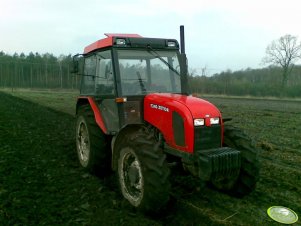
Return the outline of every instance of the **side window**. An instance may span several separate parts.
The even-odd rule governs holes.
[[[84,67],[84,74],[82,80],[81,94],[94,94],[95,84],[96,65],[96,56],[95,55],[85,58]]]
[[[98,63],[96,77],[95,86],[96,90],[96,94],[103,95],[114,95],[115,93],[114,79],[112,62],[111,55],[111,51],[107,50],[109,51],[99,52],[97,55],[97,59]]]

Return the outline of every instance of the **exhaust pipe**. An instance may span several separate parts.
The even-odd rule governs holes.
[[[185,38],[184,29],[184,25],[181,25],[180,28],[180,49],[182,54],[185,54]]]
[[[185,52],[185,44],[184,29],[184,25],[181,25],[180,28],[180,54],[180,58],[182,66],[181,67],[181,81],[182,93],[186,95],[189,95],[190,93],[190,91],[188,83],[188,71],[187,58]]]

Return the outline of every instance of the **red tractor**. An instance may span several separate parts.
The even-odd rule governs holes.
[[[186,57],[184,43],[184,29],[181,25],[181,54],[179,43],[174,39],[145,38],[135,34],[106,34],[106,38],[97,41],[86,47],[83,54],[74,56],[74,71],[82,76],[81,88],[76,107],[77,122],[76,127],[76,144],[79,161],[82,166],[92,172],[104,176],[112,171],[116,172],[122,194],[133,206],[145,211],[157,211],[167,203],[169,199],[170,184],[169,180],[171,161],[179,163],[183,168],[199,178],[203,181],[207,181],[217,188],[239,196],[245,195],[254,190],[259,174],[257,151],[248,137],[235,128],[225,126],[220,111],[212,104],[204,100],[189,95]]]

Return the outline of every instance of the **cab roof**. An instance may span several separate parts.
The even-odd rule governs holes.
[[[177,41],[173,39],[167,39],[149,38],[145,38],[138,34],[128,34],[108,33],[104,33],[107,37],[103,39],[101,39],[89,45],[84,48],[84,54],[87,54],[96,51],[96,50],[117,45],[116,40],[120,39],[124,39],[126,44],[118,46],[127,47],[145,47],[150,46],[153,48],[165,48],[168,46],[167,42],[174,42],[175,44],[174,49],[179,49],[179,45]]]
[[[84,54],[86,54],[93,51],[97,49],[113,46],[113,43],[114,37],[123,38],[141,38],[143,37],[138,34],[127,34],[109,33],[105,33],[105,34],[107,37],[103,39],[101,39],[87,46],[84,50]]]

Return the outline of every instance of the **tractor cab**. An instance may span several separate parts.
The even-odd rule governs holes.
[[[85,95],[108,96],[124,97],[141,95],[156,92],[181,93],[180,71],[179,48],[178,42],[174,40],[143,38],[138,35],[118,34],[118,38],[113,34],[107,34],[107,38],[98,41],[86,47],[84,53],[84,77],[81,89],[81,94]]]
[[[152,93],[186,94],[186,59],[185,54],[180,54],[179,49],[179,43],[174,39],[144,38],[136,34],[106,34],[107,38],[102,39],[93,43],[85,48],[81,60],[82,67],[75,66],[82,69],[78,73],[82,75],[80,94],[83,102],[89,96],[95,100],[103,115],[103,124],[108,134],[114,134],[121,128],[127,124],[141,123],[143,119],[143,99],[145,95]],[[74,62],[79,62],[77,58]],[[82,104],[80,100],[78,104]]]

